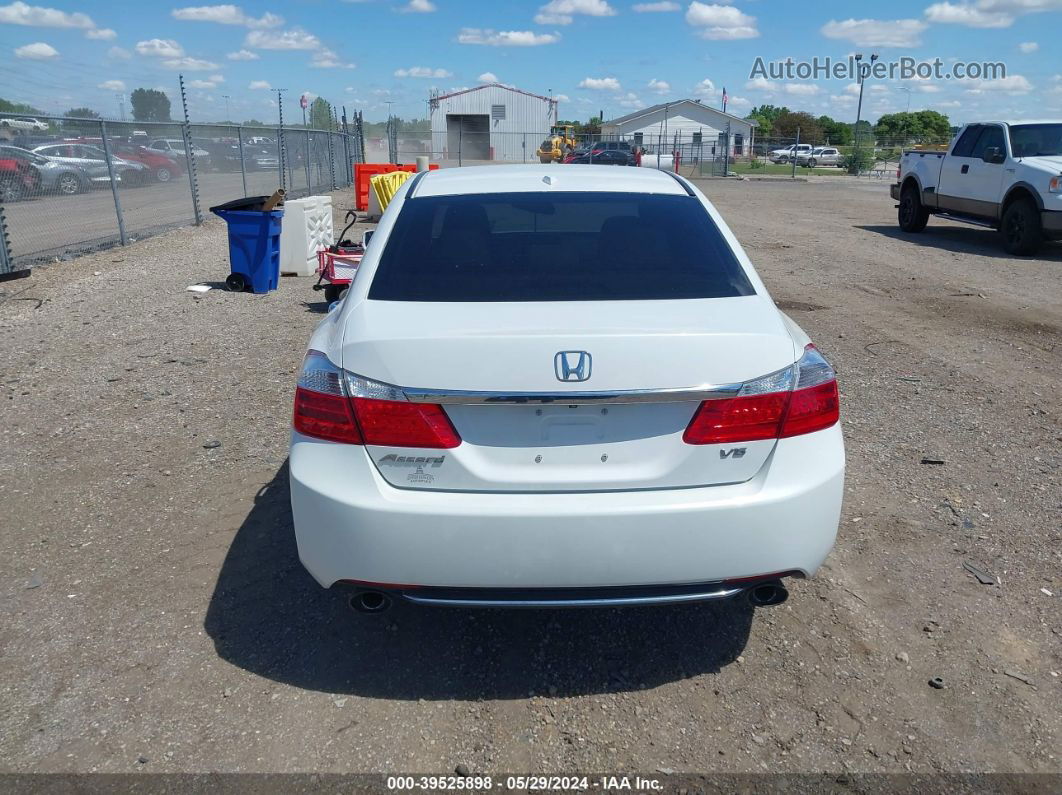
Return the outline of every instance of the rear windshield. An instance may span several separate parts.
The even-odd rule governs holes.
[[[689,299],[747,296],[755,292],[726,241],[697,198],[688,196],[575,192],[547,193],[483,194],[415,198],[404,203],[380,260],[368,297],[377,300],[441,302],[501,302]]]

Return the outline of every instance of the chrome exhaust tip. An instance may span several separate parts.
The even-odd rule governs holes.
[[[761,607],[777,605],[785,602],[788,597],[788,591],[780,580],[758,583],[747,590],[749,602],[755,607]]]
[[[391,598],[385,593],[378,591],[361,591],[350,597],[349,604],[351,608],[356,612],[368,614],[375,614],[385,612],[391,605]]]

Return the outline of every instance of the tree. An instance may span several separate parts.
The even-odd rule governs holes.
[[[813,143],[821,142],[824,138],[824,133],[817,120],[808,112],[794,112],[785,109],[774,121],[773,134],[780,137],[795,138],[799,129],[800,138],[802,142]]]
[[[97,119],[101,118],[99,113],[87,107],[77,107],[69,110],[63,115],[72,121],[64,121],[62,127],[67,130],[79,131],[80,133],[92,132],[98,135],[100,132],[100,127],[97,123],[82,121],[74,121],[82,119]]]
[[[785,107],[780,107],[769,104],[765,104],[754,108],[744,118],[756,121],[759,126],[758,135],[767,137],[778,134],[773,130],[776,119],[784,113],[790,113],[789,109]]]
[[[41,111],[28,104],[13,102],[0,98],[0,112],[4,113],[19,114],[34,116],[42,115]]]
[[[137,88],[130,95],[133,118],[137,121],[155,121],[164,122],[171,121],[170,112],[171,107],[170,100],[164,92],[154,89]]]
[[[877,138],[922,141],[936,141],[947,140],[950,135],[950,123],[947,116],[931,110],[925,110],[914,112],[905,112],[883,115],[873,129]]]
[[[845,146],[850,144],[852,140],[852,131],[851,127],[848,123],[837,121],[826,115],[822,115],[817,120],[825,138],[824,143],[828,143],[835,146]]]
[[[327,130],[331,129],[333,125],[331,110],[329,103],[321,97],[316,97],[310,105],[308,115],[308,124],[311,129]]]

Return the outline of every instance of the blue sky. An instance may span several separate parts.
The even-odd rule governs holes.
[[[275,88],[283,88],[286,116],[298,114],[298,95],[308,93],[365,113],[368,120],[385,118],[388,106],[404,117],[424,116],[426,96],[433,87],[445,92],[494,80],[561,99],[560,117],[585,119],[603,109],[609,119],[664,100],[693,97],[717,104],[724,85],[731,98],[729,110],[740,115],[765,101],[849,121],[855,118],[855,88],[849,80],[749,80],[755,58],[804,60],[876,52],[886,61],[906,56],[920,60],[1004,62],[1007,78],[991,80],[868,80],[863,116],[872,120],[886,112],[932,108],[948,114],[956,124],[975,117],[1062,117],[1062,58],[1058,58],[1062,0],[905,0],[875,5],[846,2],[785,3],[763,0],[700,2],[568,0],[541,2],[450,0],[295,0],[204,6],[156,0],[33,3],[0,1],[0,96],[59,114],[74,106],[90,106],[107,117],[118,117],[119,98],[137,87],[162,88],[178,105],[177,74],[186,75],[193,120],[220,120],[226,116],[226,95],[232,119],[276,120]]]

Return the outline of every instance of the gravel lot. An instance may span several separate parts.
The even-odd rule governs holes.
[[[307,279],[285,279],[271,295],[186,292],[187,284],[221,281],[227,272],[224,225],[216,221],[39,270],[32,278],[0,284],[0,545],[0,693],[0,768],[10,771],[331,771],[510,772],[1003,771],[1060,772],[1062,665],[1062,248],[1054,244],[1035,260],[1008,257],[988,231],[933,220],[925,235],[899,234],[886,185],[835,178],[822,182],[702,182],[745,245],[776,299],[814,338],[839,369],[849,458],[847,495],[838,545],[817,579],[793,584],[788,604],[754,612],[743,603],[620,611],[530,612],[432,611],[398,607],[384,617],[361,617],[312,582],[297,561],[289,512],[285,461],[293,381],[310,331],[326,309]],[[998,584],[980,585],[963,562],[989,573]]]

